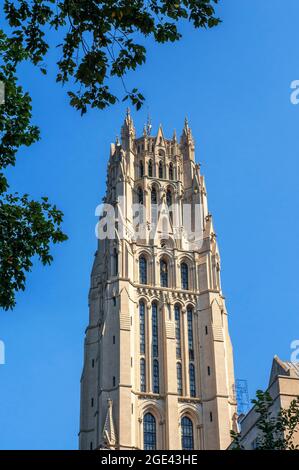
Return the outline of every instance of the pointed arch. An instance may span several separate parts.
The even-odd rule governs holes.
[[[181,288],[184,290],[188,290],[189,288],[189,268],[187,263],[186,262],[182,262],[180,266],[181,274]]]
[[[156,443],[157,439],[156,434],[156,420],[152,413],[149,412],[144,415],[143,424],[143,449],[146,450],[155,450],[156,448]]]
[[[139,258],[139,280],[140,284],[147,284],[148,282],[147,265],[147,261],[146,257],[142,254]]]
[[[194,448],[194,440],[193,425],[192,420],[188,417],[187,416],[183,416],[181,420],[181,444],[182,450],[193,450]]]

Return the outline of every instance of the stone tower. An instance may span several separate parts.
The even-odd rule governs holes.
[[[81,449],[226,449],[230,443],[230,430],[234,428],[236,419],[236,405],[233,392],[234,386],[233,355],[228,328],[227,312],[220,282],[220,258],[211,216],[208,211],[205,183],[199,167],[195,162],[193,136],[186,120],[179,142],[174,132],[173,139],[165,139],[161,125],[156,136],[150,136],[151,125],[145,126],[142,137],[137,138],[132,118],[128,110],[121,132],[121,141],[111,145],[107,179],[107,189],[98,227],[99,240],[92,271],[89,299],[90,314],[85,341],[84,365],[81,382],[81,414],[79,440]]]

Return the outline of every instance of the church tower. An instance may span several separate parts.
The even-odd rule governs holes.
[[[121,141],[111,144],[106,193],[97,228],[99,242],[92,269],[89,299],[90,316],[85,339],[84,365],[81,381],[81,411],[79,441],[81,449],[161,449],[165,450],[192,449],[226,449],[230,443],[230,430],[234,429],[236,420],[236,404],[234,396],[234,377],[232,348],[229,336],[227,314],[220,281],[220,258],[211,215],[208,210],[205,182],[195,161],[194,142],[187,120],[178,141],[175,132],[172,139],[165,138],[161,125],[155,137],[151,135],[151,124],[145,126],[142,136],[137,138],[131,114],[127,111],[121,134]]]

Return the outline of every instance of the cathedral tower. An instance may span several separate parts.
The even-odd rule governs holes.
[[[230,443],[230,430],[235,427],[236,405],[233,392],[234,384],[233,357],[228,328],[227,313],[220,283],[220,258],[211,216],[208,210],[205,182],[195,161],[193,137],[186,119],[180,141],[174,132],[173,139],[165,139],[161,125],[155,138],[150,133],[151,125],[145,126],[142,137],[137,137],[131,115],[128,110],[121,132],[121,141],[111,145],[107,179],[107,189],[98,227],[99,240],[92,271],[89,298],[89,324],[86,330],[84,364],[81,382],[81,414],[79,440],[81,449],[226,449]]]

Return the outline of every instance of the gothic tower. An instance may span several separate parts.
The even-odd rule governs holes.
[[[121,141],[111,145],[108,167],[106,196],[98,227],[99,242],[92,269],[89,302],[90,313],[85,342],[84,364],[81,382],[81,414],[79,440],[81,449],[226,449],[230,443],[230,430],[235,427],[236,407],[233,389],[234,385],[233,357],[228,328],[227,312],[220,282],[220,258],[211,216],[208,210],[205,182],[195,161],[193,136],[186,120],[181,138],[165,139],[161,125],[155,138],[150,134],[151,125],[145,126],[142,137],[137,138],[132,118],[128,110],[121,132]]]

